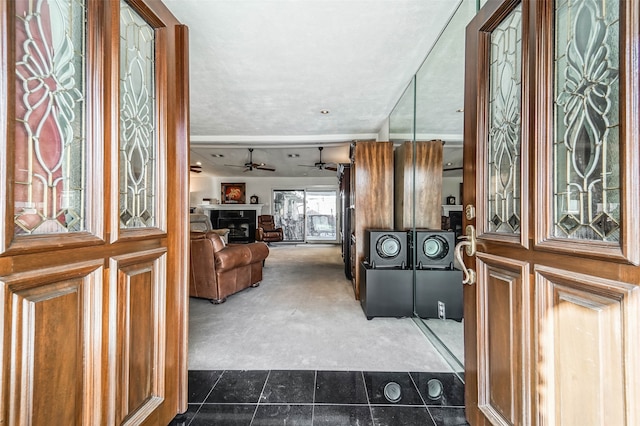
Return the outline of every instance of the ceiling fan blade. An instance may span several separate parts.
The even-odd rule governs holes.
[[[245,165],[236,165],[228,164],[224,164],[225,167],[248,167]]]
[[[319,170],[324,170],[337,171],[337,165],[333,163],[326,163],[322,161],[322,152],[324,148],[322,147],[318,147],[319,153],[319,161],[313,164],[315,165],[311,166],[313,165],[300,165],[298,166],[305,167],[310,167],[315,168]]]

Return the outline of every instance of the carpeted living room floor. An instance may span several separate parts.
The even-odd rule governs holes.
[[[375,318],[369,321],[365,317],[359,303],[354,297],[351,282],[346,279],[339,246],[306,244],[308,245],[272,245],[263,272],[263,280],[259,287],[251,288],[231,296],[223,304],[213,305],[208,300],[191,298],[189,318],[189,370],[295,370],[374,371],[407,371],[451,372],[450,368],[410,318]]]

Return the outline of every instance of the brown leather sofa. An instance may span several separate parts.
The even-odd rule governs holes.
[[[273,242],[278,242],[283,241],[283,229],[275,226],[274,217],[271,215],[258,215],[258,226],[256,230],[256,241],[263,241],[268,243]]]
[[[260,242],[245,244],[226,245],[219,234],[211,231],[206,232],[191,232],[190,274],[189,293],[191,297],[205,298],[216,304],[224,302],[227,297],[249,287],[257,287],[262,280],[262,274],[263,264],[269,253],[269,249],[265,243]]]

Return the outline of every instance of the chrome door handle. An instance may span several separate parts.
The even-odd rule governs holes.
[[[463,247],[467,256],[474,256],[476,252],[476,231],[473,225],[467,225],[465,229],[465,235],[459,237],[461,241],[455,246],[454,253],[455,257],[460,265],[461,265],[464,276],[462,283],[464,284],[471,285],[476,282],[476,273],[472,268],[467,268],[463,260],[462,251]]]

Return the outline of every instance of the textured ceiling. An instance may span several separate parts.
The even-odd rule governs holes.
[[[174,15],[189,27],[190,47],[191,128],[192,162],[201,161],[205,172],[227,176],[238,175],[239,168],[225,168],[224,164],[243,164],[248,158],[247,147],[255,147],[254,158],[277,167],[279,176],[313,176],[314,171],[296,165],[317,162],[317,146],[326,146],[326,161],[347,161],[348,141],[375,138],[407,85],[459,4],[454,0],[163,0]],[[460,108],[459,96],[437,100],[443,111]],[[462,135],[461,118],[452,125],[450,119],[441,122],[447,123],[446,134]],[[287,160],[286,154],[296,147],[302,157],[292,165]],[[226,157],[214,159],[210,153],[222,153]],[[446,130],[433,128],[432,134],[441,134]],[[327,116],[319,113],[323,108],[331,111]],[[322,176],[331,172],[317,171]]]

